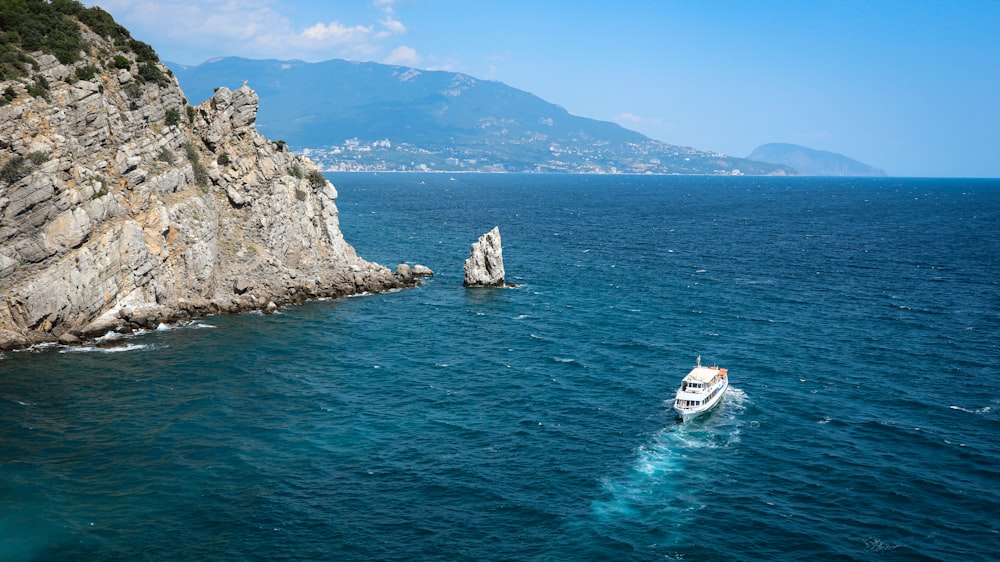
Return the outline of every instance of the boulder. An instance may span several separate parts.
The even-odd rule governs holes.
[[[80,338],[75,335],[71,333],[67,332],[59,336],[58,340],[60,344],[67,345],[77,345],[81,343]]]
[[[464,263],[464,287],[491,287],[504,286],[505,271],[503,262],[501,238],[498,225],[490,231],[480,236],[478,240],[471,245],[470,257]]]
[[[434,272],[428,267],[420,264],[416,264],[411,267],[411,272],[414,277],[429,277],[434,275]]]
[[[248,292],[252,288],[252,284],[246,279],[241,277],[234,281],[233,289],[235,294],[242,295]]]

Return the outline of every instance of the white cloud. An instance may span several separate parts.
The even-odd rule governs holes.
[[[415,49],[407,46],[399,46],[392,51],[383,61],[386,64],[405,66],[415,66],[419,63],[420,59]]]
[[[361,43],[370,39],[373,28],[360,25],[350,26],[346,26],[337,21],[334,21],[329,24],[317,23],[302,32],[301,36],[308,40],[324,42],[330,42],[335,44],[350,43]]]
[[[634,113],[628,112],[624,112],[611,118],[612,121],[629,126],[657,126],[663,123],[661,118],[652,118],[644,117]]]
[[[381,19],[381,23],[387,33],[392,34],[402,34],[406,33],[407,29],[405,25],[391,16]]]
[[[635,114],[629,112],[625,112],[613,117],[613,120],[617,122],[626,122],[634,124],[639,124],[643,122],[643,118]]]
[[[375,5],[381,7],[383,17],[380,21],[383,29],[378,34],[378,38],[386,38],[395,35],[405,34],[407,30],[406,26],[395,17],[395,11],[392,5],[394,0],[384,0],[380,1],[376,1]]]
[[[311,15],[316,19],[295,22],[292,17],[310,16],[287,9],[287,3],[270,0],[203,0],[197,3],[186,0],[86,0],[87,5],[98,3],[131,31],[133,36],[153,45],[165,60],[193,64],[217,56],[241,56],[253,58],[299,59],[312,61],[340,58],[372,61],[384,56],[410,65],[418,59],[413,49],[398,47],[392,51],[391,38],[405,34],[408,27],[395,15],[394,0],[374,0],[368,5],[367,12],[350,16],[335,3],[329,3]],[[319,19],[325,14],[328,19]]]

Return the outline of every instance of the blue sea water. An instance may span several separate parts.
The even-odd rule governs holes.
[[[51,348],[7,354],[0,359],[0,560],[810,560],[995,560],[1000,548],[1000,180],[980,180],[381,174],[335,175],[343,232],[362,256],[393,267],[400,262],[423,263],[438,273],[417,289],[288,307],[275,315],[216,316],[134,337],[119,348]],[[698,356],[728,368],[733,386],[718,409],[694,422],[680,424],[670,410],[671,395]],[[463,289],[461,268],[472,241],[495,225],[501,229],[509,289]]]

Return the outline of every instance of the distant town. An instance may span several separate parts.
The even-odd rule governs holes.
[[[484,172],[630,174],[685,174],[744,175],[740,169],[731,167],[732,159],[723,154],[713,153],[651,141],[640,143],[614,143],[606,142],[563,144],[539,138],[461,148],[446,146],[427,148],[407,143],[394,143],[388,139],[366,141],[352,137],[341,144],[315,148],[303,148],[296,150],[328,172],[384,172],[388,171],[443,172]]]

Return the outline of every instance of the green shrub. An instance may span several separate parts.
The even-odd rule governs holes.
[[[219,155],[217,159],[217,163],[220,165],[226,165],[230,164],[231,161],[229,155],[224,152]]]
[[[287,145],[285,140],[277,140],[279,141],[274,141],[273,143],[275,147],[279,152],[283,152],[285,149]]]
[[[298,179],[302,179],[303,175],[301,169],[298,165],[299,164],[294,164],[296,165],[293,165],[290,171],[290,175]]]
[[[11,184],[27,176],[30,172],[23,157],[19,155],[14,155],[8,160],[0,170],[0,181]]]
[[[87,66],[80,67],[75,70],[75,76],[78,81],[87,81],[91,80],[96,76],[98,72],[98,68],[93,65],[85,65]]]
[[[6,80],[27,75],[26,64],[34,64],[24,52],[37,51],[53,54],[62,64],[71,64],[80,60],[81,52],[87,48],[78,25],[72,18],[76,18],[99,35],[112,38],[118,46],[131,50],[129,34],[125,28],[116,23],[108,13],[98,7],[86,8],[78,0],[1,0],[0,5],[0,74]]]
[[[155,63],[149,62],[142,62],[138,68],[138,76],[142,81],[155,83],[162,87],[169,85],[169,80]]]
[[[47,100],[48,99],[48,92],[50,87],[48,82],[44,75],[39,74],[34,77],[34,82],[30,85],[27,86],[27,92],[34,97],[40,97]]]
[[[186,107],[186,111],[189,123],[193,123],[195,119],[196,115],[196,111],[194,107],[187,105]]]
[[[107,12],[97,6],[81,10],[76,15],[80,21],[86,25],[95,33],[106,38],[110,38],[116,42],[128,40],[130,36],[129,32],[122,26],[114,21],[113,17]],[[59,0],[53,0],[51,4],[55,5],[62,3],[66,4],[73,3],[73,0],[64,0],[60,3]]]
[[[13,101],[17,96],[16,92],[12,86],[7,86],[4,91],[2,97],[0,97],[0,105],[4,105]]]
[[[172,152],[167,148],[163,147],[158,155],[158,159],[168,164],[174,164],[174,156]]]
[[[203,191],[207,192],[208,184],[208,176],[207,169],[201,164],[198,152],[190,142],[186,142],[183,146],[194,173],[196,183],[202,186]]]
[[[124,56],[120,54],[116,54],[112,62],[112,67],[119,69],[123,69],[127,70],[131,68],[131,60]]]
[[[0,8],[0,26],[6,31],[16,34],[20,40],[19,45],[24,51],[40,51],[52,54],[63,64],[70,64],[77,61],[84,46],[80,29],[74,21],[48,3],[40,0],[25,0],[21,2],[3,2]]]
[[[141,98],[143,94],[143,88],[141,84],[137,81],[134,80],[127,83],[124,87],[125,92],[131,100],[137,100]]]
[[[0,170],[0,182],[11,184],[29,175],[32,171],[32,169],[48,161],[51,157],[50,152],[40,151],[33,151],[25,156],[19,155],[15,155],[8,159]]]
[[[306,192],[300,189],[296,189],[295,192],[295,196],[298,201],[305,201],[307,194]]]
[[[156,54],[154,49],[149,44],[133,39],[129,43],[130,49],[137,55],[137,59],[139,62],[152,63],[159,62],[158,56]]]
[[[307,175],[310,185],[314,190],[318,190],[323,188],[326,184],[326,179],[323,175],[319,170],[313,169]]]
[[[179,125],[180,121],[180,111],[176,108],[168,108],[165,113],[165,124],[168,126],[175,126]]]
[[[49,160],[51,156],[50,153],[42,151],[35,151],[27,154],[27,159],[37,166]]]

